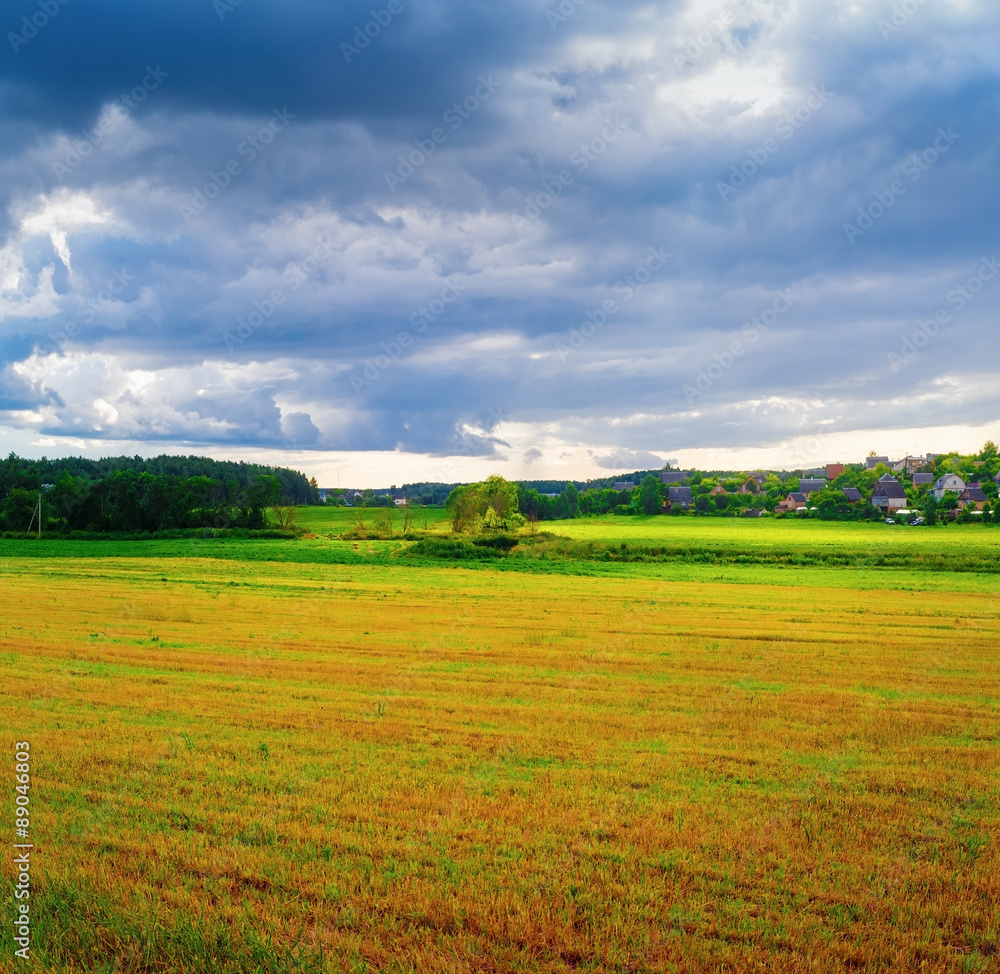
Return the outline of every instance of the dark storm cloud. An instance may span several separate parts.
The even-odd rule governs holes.
[[[983,4],[961,8],[921,5],[900,25],[880,26],[881,10],[834,4],[803,10],[751,0],[692,11],[683,5],[417,3],[255,5],[250,0],[137,5],[69,1],[15,53],[9,39],[0,66],[0,189],[11,203],[3,216],[1,365],[21,383],[0,408],[12,413],[30,389],[52,389],[42,429],[167,439],[502,456],[508,449],[492,432],[499,414],[526,424],[558,424],[581,443],[625,445],[598,456],[645,454],[708,442],[766,441],[815,416],[849,425],[928,423],[990,414],[972,378],[962,401],[939,392],[1000,352],[991,321],[1000,303],[1000,285],[985,281],[961,309],[948,296],[991,257],[998,210],[996,10]],[[950,315],[925,348],[894,366],[920,321],[942,308]],[[7,10],[10,31],[40,8],[25,2]],[[794,296],[762,329],[754,324],[783,294]],[[160,391],[145,375],[186,374]],[[653,269],[643,263],[656,249],[673,255]]]

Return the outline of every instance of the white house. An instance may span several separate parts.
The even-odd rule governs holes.
[[[951,473],[942,476],[935,482],[932,490],[933,494],[938,501],[943,498],[946,491],[953,491],[959,495],[967,486],[964,480],[956,474]]]

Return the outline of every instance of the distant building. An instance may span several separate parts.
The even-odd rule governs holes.
[[[691,474],[689,471],[665,471],[661,473],[661,482],[666,485],[678,483],[688,478]]]
[[[928,461],[927,457],[923,456],[916,457],[912,456],[908,456],[903,459],[893,464],[892,467],[893,471],[899,473],[913,474],[919,468],[927,465]]]
[[[968,507],[977,511],[982,511],[989,498],[978,485],[973,486],[971,484],[960,493],[958,500],[959,507]]]
[[[683,486],[675,486],[669,488],[669,500],[671,507],[676,506],[683,508],[689,507],[692,502],[692,488]]]
[[[748,508],[743,511],[740,516],[745,518],[760,517],[763,513],[761,509],[753,508]]]
[[[786,498],[780,502],[775,508],[776,512],[787,513],[796,510],[805,509],[808,505],[807,498],[800,492],[793,492],[788,494]]]
[[[754,494],[759,493],[760,485],[756,479],[752,476],[750,476],[739,486],[737,493],[742,494]]]
[[[398,507],[407,506],[408,501],[406,497],[400,497],[398,498],[394,498],[394,505]]]
[[[935,478],[932,473],[925,473],[915,472],[913,475],[913,482],[914,486],[925,486],[933,484]]]
[[[635,483],[630,481],[615,482],[612,488],[616,491],[630,491],[635,489]]]
[[[709,496],[714,496],[727,495],[728,493],[725,489],[721,484],[717,484],[709,493]]]
[[[880,463],[884,464],[888,466],[890,462],[888,456],[870,456],[865,458],[864,463],[864,469],[869,470],[873,469]]]
[[[821,490],[825,488],[827,483],[826,479],[808,479],[804,478],[799,480],[799,492],[807,495]]]
[[[834,480],[843,475],[846,469],[844,464],[840,463],[826,464],[826,476],[828,480]]]
[[[966,483],[959,475],[951,473],[941,476],[935,481],[932,491],[937,500],[941,500],[947,491],[952,491],[959,493],[966,489]]]
[[[853,504],[863,500],[863,495],[859,489],[854,487],[846,487],[842,489],[845,496],[849,503]]]
[[[907,500],[905,490],[899,482],[887,475],[879,480],[874,487],[871,497],[871,504],[882,509],[887,512],[906,508]]]
[[[755,471],[750,474],[750,477],[759,485],[763,485],[767,480],[769,476],[769,473],[765,471]]]

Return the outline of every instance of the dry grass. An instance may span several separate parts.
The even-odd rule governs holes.
[[[33,746],[38,953],[52,970],[283,971],[996,970],[1000,900],[998,601],[995,594],[886,591],[525,575],[427,568],[54,559],[9,561],[0,569],[3,724]]]

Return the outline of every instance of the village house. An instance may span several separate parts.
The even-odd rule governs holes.
[[[682,508],[686,508],[690,506],[692,502],[692,491],[690,487],[679,486],[679,487],[669,487],[669,502],[671,507],[676,506]]]
[[[934,497],[938,500],[942,499],[947,491],[953,491],[960,494],[967,486],[964,480],[956,474],[950,473],[942,476],[934,483],[933,490]]]
[[[959,494],[958,501],[958,506],[962,508],[969,508],[976,511],[982,511],[988,500],[987,496],[978,484],[970,484]]]
[[[792,511],[806,509],[808,505],[806,497],[800,492],[792,492],[775,507],[775,513],[787,513]]]
[[[755,494],[759,492],[760,486],[759,482],[752,476],[750,476],[741,484],[737,491],[740,494]]]
[[[870,456],[865,458],[864,463],[864,470],[872,470],[880,463],[884,464],[888,466],[890,462],[888,456]]]
[[[933,473],[927,473],[915,472],[913,475],[913,483],[915,487],[927,486],[933,484],[935,479]]]
[[[728,493],[722,485],[723,484],[718,484],[709,492],[709,496],[713,496],[728,495]]]
[[[859,489],[854,487],[846,487],[842,489],[845,496],[849,503],[853,504],[863,500],[863,495]]]
[[[827,483],[826,479],[816,478],[804,478],[799,480],[799,492],[806,495],[819,491],[825,488]]]
[[[876,483],[871,496],[871,504],[882,509],[886,513],[906,508],[907,500],[905,490],[899,481],[889,475],[885,475]]]
[[[661,482],[666,485],[676,484],[688,478],[692,474],[688,471],[665,471],[661,473]]]
[[[618,492],[627,491],[635,490],[635,483],[631,481],[625,481],[621,482],[615,482],[613,485],[613,489]]]
[[[826,476],[828,480],[834,480],[843,475],[846,469],[845,465],[841,463],[826,464]]]
[[[928,461],[927,457],[922,456],[918,457],[908,456],[903,459],[892,464],[892,470],[897,473],[904,473],[908,475],[914,474],[919,468],[927,465]]]

